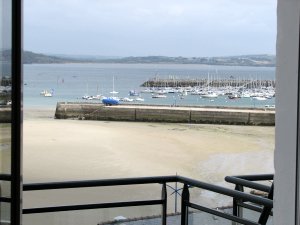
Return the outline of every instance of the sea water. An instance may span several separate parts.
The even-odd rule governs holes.
[[[269,67],[220,66],[202,65],[174,64],[96,64],[87,63],[83,64],[30,64],[24,65],[24,104],[25,108],[51,108],[55,107],[57,102],[63,101],[80,102],[84,101],[82,95],[94,95],[101,94],[108,97],[112,96],[113,86],[115,91],[119,92],[118,97],[122,98],[127,97],[130,90],[142,91],[144,88],[140,86],[146,81],[151,78],[157,77],[163,79],[174,77],[181,79],[197,78],[202,79],[210,78],[211,79],[219,79],[223,78],[228,79],[250,79],[257,80],[262,79],[271,80],[275,80],[275,67]],[[167,94],[167,98],[153,99],[150,93],[142,93],[141,97],[145,99],[144,104],[172,105],[219,106],[262,107],[269,105],[275,105],[275,98],[262,101],[255,100],[251,98],[242,98],[234,100],[230,100],[227,96],[222,96],[212,99],[204,99],[197,95],[189,95],[182,99],[176,94]],[[44,90],[53,91],[53,97],[45,97],[39,94]],[[100,102],[100,100],[93,100],[93,102]]]

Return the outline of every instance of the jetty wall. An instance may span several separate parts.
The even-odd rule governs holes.
[[[55,118],[58,119],[69,119],[92,120],[115,121],[128,121],[151,122],[163,122],[186,123],[222,124],[243,125],[262,125],[275,126],[275,110],[253,109],[245,109],[213,108],[187,107],[148,106],[140,105],[129,105],[107,106],[97,103],[69,103],[59,102],[56,107]]]
[[[0,109],[0,123],[11,123],[11,107],[9,106],[2,106]]]
[[[238,79],[240,80],[234,79],[217,79],[213,80],[203,79],[164,79],[154,78],[148,80],[141,84],[142,87],[200,87],[204,87],[209,85],[211,87],[235,87],[254,88],[267,87],[271,87],[275,88],[276,86],[276,81],[274,80],[260,80]]]

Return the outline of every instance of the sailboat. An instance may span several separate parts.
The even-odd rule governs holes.
[[[203,98],[217,98],[218,96],[219,95],[214,92],[210,90],[210,86],[209,83],[210,85],[209,74],[208,72],[208,76],[207,87],[208,85],[207,90],[207,92],[200,96]]]
[[[110,93],[114,95],[120,93],[116,91],[115,92],[114,85],[114,75],[113,77],[113,91],[111,92]],[[114,97],[114,96],[113,95],[113,97]]]
[[[92,100],[92,97],[88,95],[88,82],[86,85],[86,93],[83,97],[82,95],[82,99],[87,100]]]
[[[105,97],[101,94],[99,94],[99,86],[97,83],[97,90],[96,95],[92,96],[91,96],[93,100],[101,100]]]
[[[54,92],[54,91],[52,88],[51,91],[45,90],[44,90],[39,94],[42,95],[45,97],[52,97]]]
[[[120,99],[114,95],[120,93],[116,91],[115,92],[114,85],[114,75],[113,77],[113,90],[114,91],[110,92],[113,96],[107,98],[103,98],[102,100],[103,104],[108,105],[118,105],[119,103],[119,101]]]

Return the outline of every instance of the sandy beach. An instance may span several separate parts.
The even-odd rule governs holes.
[[[53,120],[54,110],[45,110],[27,109],[24,114],[24,183],[77,180],[167,175],[177,174],[221,185],[226,185],[223,180],[226,175],[269,173],[273,173],[274,127],[237,126],[190,124],[112,122],[69,120]],[[100,200],[104,201],[133,199],[159,197],[160,193],[160,185],[150,185],[141,189],[136,186],[129,188],[109,188],[82,190],[85,195],[80,195],[75,191],[56,191],[55,196],[53,191],[30,193],[25,193],[24,200],[25,207],[49,204],[88,202]],[[102,210],[101,216],[106,215],[104,219],[109,219],[120,214],[130,214],[123,208],[114,213]],[[218,205],[226,204],[223,200],[212,194],[205,196]],[[157,209],[145,210],[137,211],[136,216],[140,216],[149,213],[154,215]],[[206,201],[203,197],[204,193],[195,191],[193,195],[196,199]],[[25,220],[31,218],[33,216],[25,216]],[[170,206],[168,210],[172,211],[174,207]],[[50,214],[48,219],[53,222]],[[40,214],[34,218],[40,218]]]

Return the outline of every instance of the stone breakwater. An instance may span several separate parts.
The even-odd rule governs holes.
[[[97,103],[83,103],[59,102],[56,107],[55,118],[58,119],[74,119],[91,120],[114,121],[126,121],[149,122],[162,122],[185,123],[221,124],[244,125],[262,125],[275,126],[275,110],[257,109],[229,108],[193,107],[178,107],[146,105],[127,105],[107,106]]]
[[[0,109],[0,123],[11,123],[11,107],[9,106],[2,106]]]
[[[271,87],[275,88],[276,86],[276,81],[274,80],[263,80],[235,79],[217,79],[213,80],[203,79],[164,79],[154,78],[146,81],[140,86],[145,87],[204,87],[208,86],[213,87],[235,87],[252,88]]]

